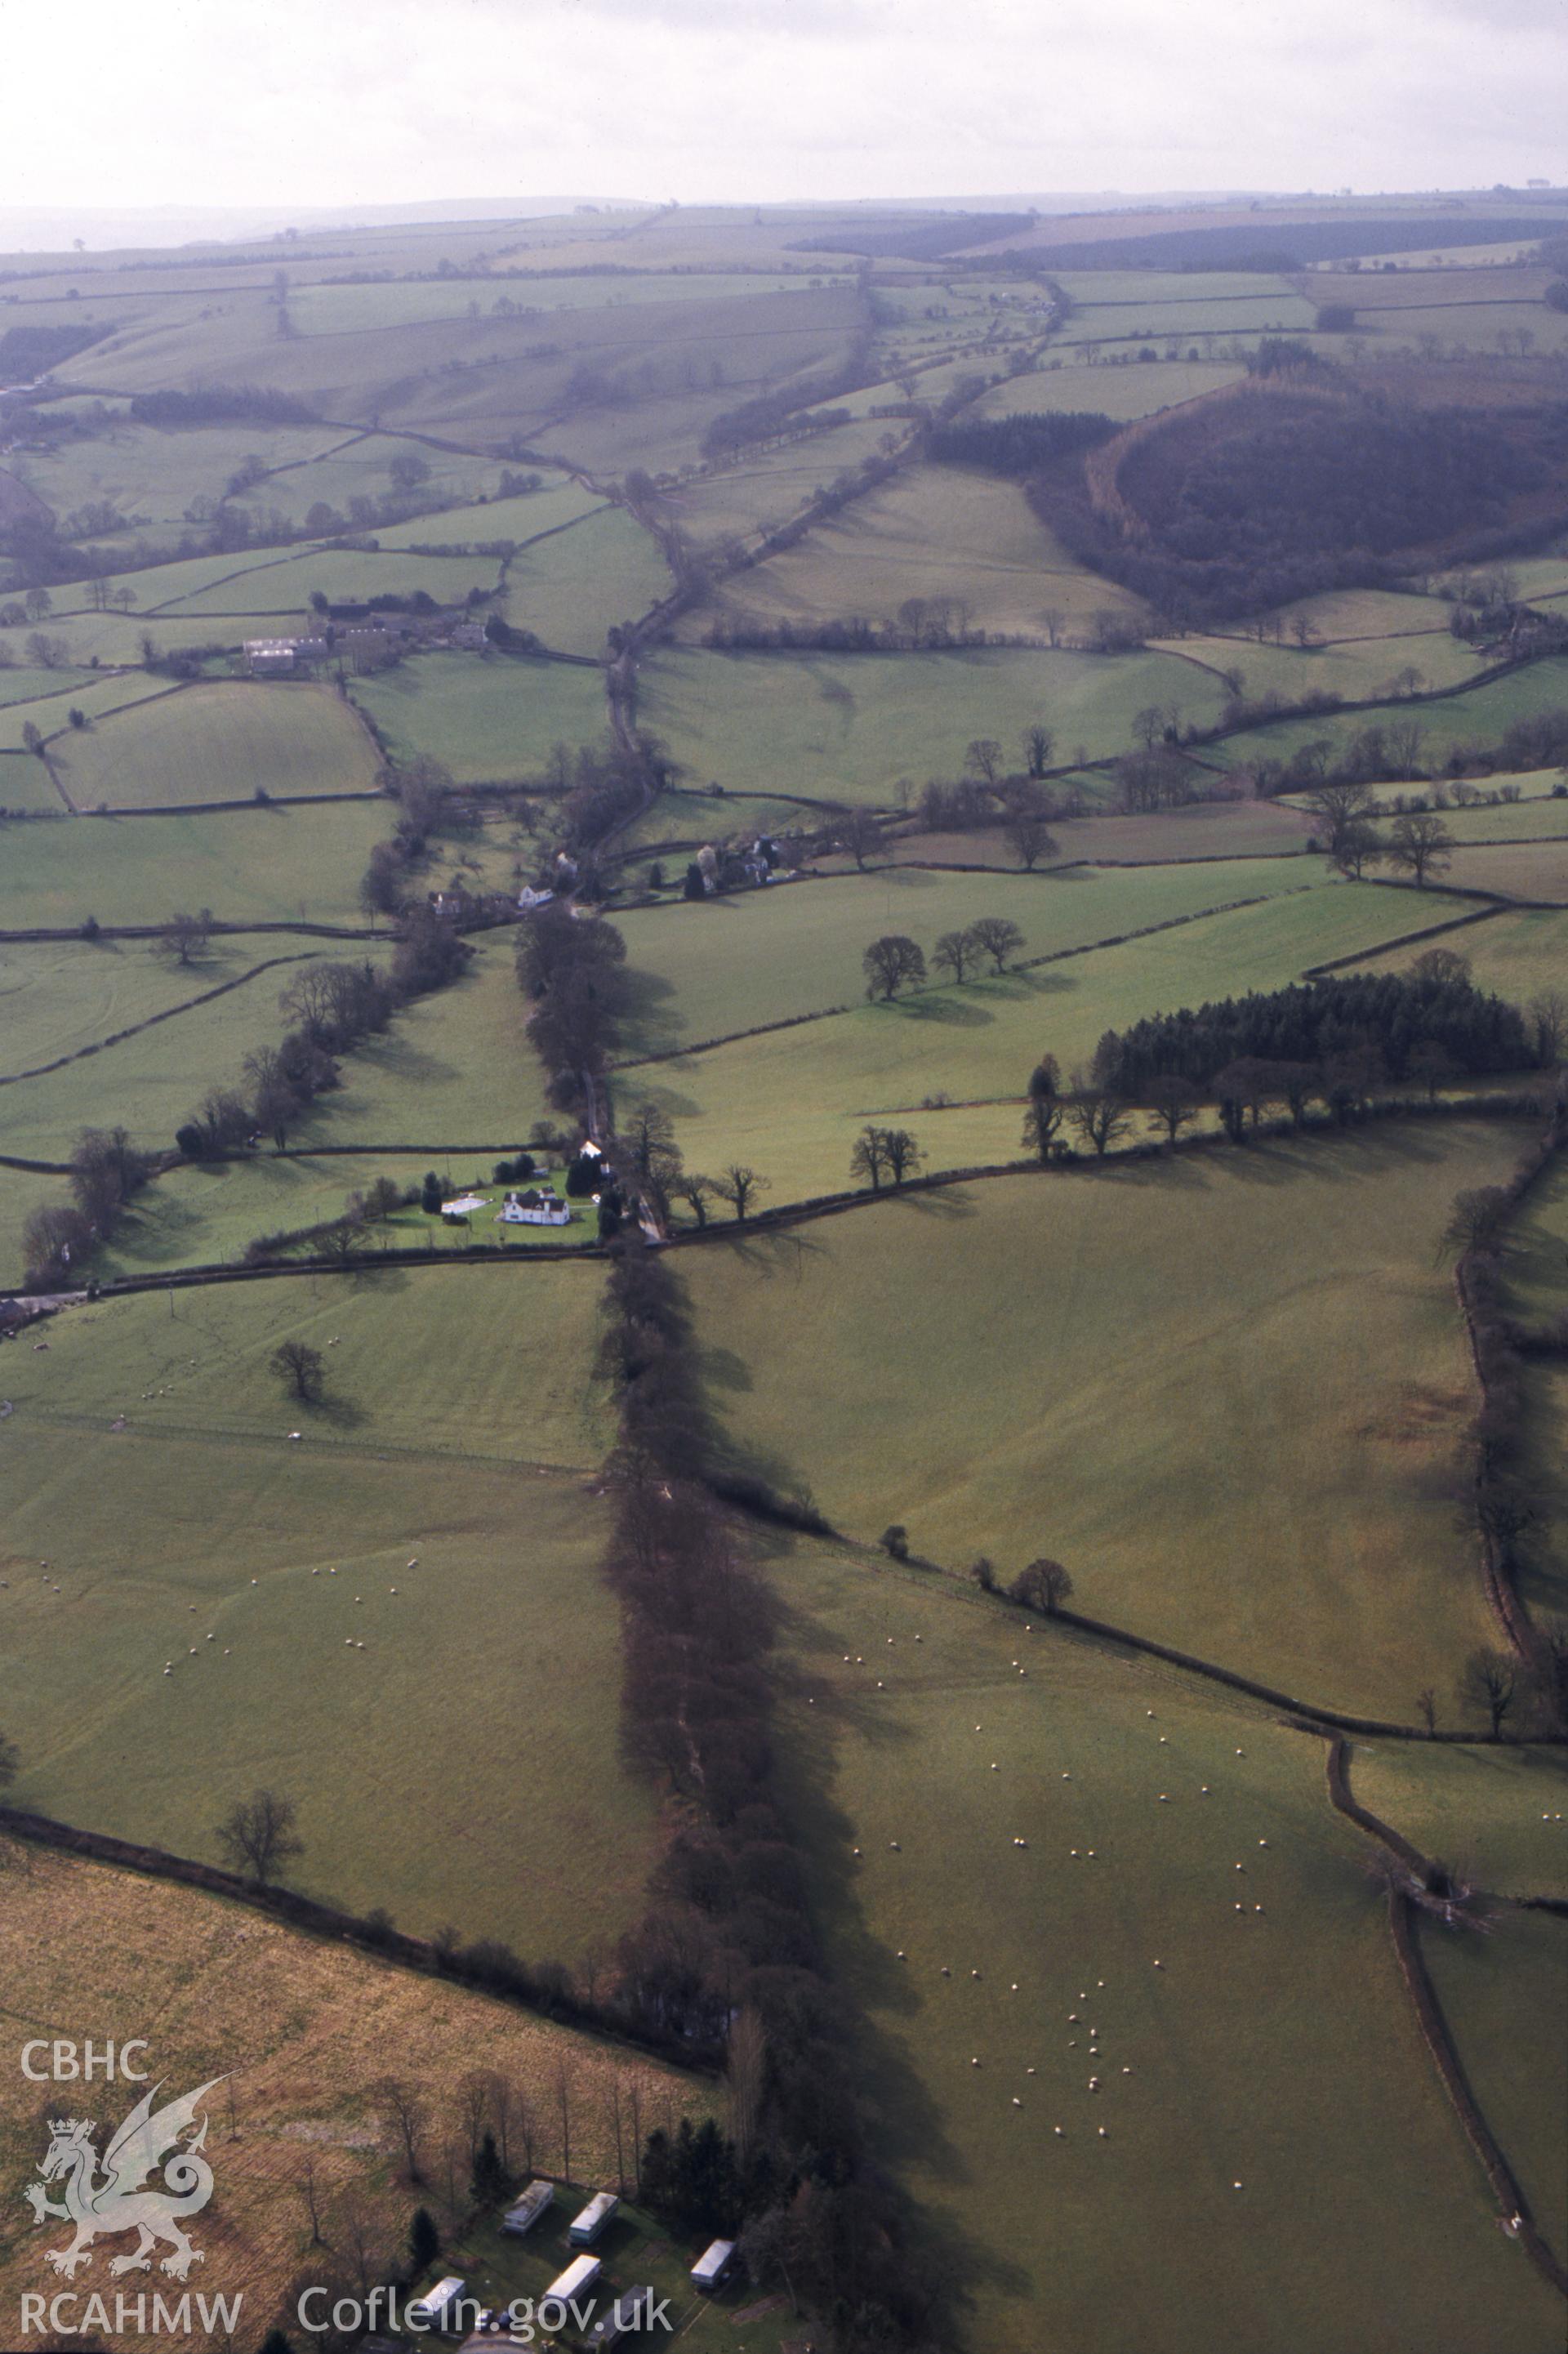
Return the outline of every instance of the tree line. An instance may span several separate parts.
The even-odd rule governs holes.
[[[623,1727],[627,1753],[679,1798],[683,1824],[654,1872],[648,1912],[618,1949],[621,1999],[634,2018],[705,2054],[724,2052],[729,2103],[728,2131],[703,2152],[651,2140],[644,2168],[688,2232],[737,2232],[753,2280],[808,2309],[836,2348],[927,2345],[932,2337],[932,2287],[901,2200],[874,2166],[853,2086],[852,2014],[825,1972],[797,1840],[780,1793],[769,1660],[777,1618],[772,1592],[740,1550],[707,1485],[717,1448],[697,1375],[688,1308],[670,1266],[630,1231],[610,1275],[603,1363],[620,1407],[616,1521],[605,1566],[624,1614]]]

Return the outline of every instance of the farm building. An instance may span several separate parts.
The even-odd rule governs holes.
[[[536,2179],[531,2182],[519,2199],[504,2214],[502,2224],[503,2232],[518,2236],[524,2235],[554,2202],[555,2187],[549,2180]]]
[[[573,2220],[567,2232],[571,2245],[581,2247],[591,2246],[602,2234],[616,2212],[620,2203],[617,2195],[603,2190],[594,2196]]]
[[[520,912],[529,913],[554,901],[556,895],[553,891],[536,889],[531,886],[525,886],[518,896],[516,904]]]
[[[569,1204],[548,1190],[529,1189],[522,1193],[508,1193],[497,1215],[498,1222],[513,1225],[528,1225],[545,1226],[560,1226],[572,1222],[574,1214]]]

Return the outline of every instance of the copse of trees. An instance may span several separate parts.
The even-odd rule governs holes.
[[[1115,422],[1100,412],[1022,412],[996,419],[959,416],[937,429],[930,438],[930,454],[938,461],[973,465],[1016,479],[1025,479],[1057,459],[1097,447],[1119,430]]]
[[[1122,1033],[1107,1032],[1097,1052],[1093,1075],[1098,1084],[1141,1103],[1167,1079],[1180,1078],[1208,1092],[1224,1068],[1247,1060],[1319,1068],[1350,1057],[1374,1055],[1385,1075],[1397,1081],[1421,1073],[1412,1061],[1421,1047],[1440,1047],[1457,1074],[1476,1076],[1536,1066],[1538,1045],[1518,1007],[1476,988],[1467,972],[1427,970],[1334,977],[1150,1017]]]

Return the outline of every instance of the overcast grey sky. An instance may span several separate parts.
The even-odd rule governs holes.
[[[1568,0],[0,0],[0,62],[8,96],[0,140],[0,206],[310,206],[572,193],[683,201],[1232,187],[1393,189],[1568,177]]]

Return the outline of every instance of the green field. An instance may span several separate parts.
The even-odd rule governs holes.
[[[1233,2344],[1257,2354],[1353,2347],[1358,2354],[1422,2354],[1433,2343],[1428,2296],[1466,2354],[1550,2354],[1562,2335],[1558,2303],[1490,2222],[1470,2155],[1417,2036],[1361,1839],[1329,1808],[1319,1742],[1238,1711],[1168,1675],[1038,1631],[1001,1608],[968,1607],[938,1580],[797,1554],[780,1564],[797,1688],[794,1771],[817,1861],[817,1892],[836,1966],[868,2013],[867,2076],[885,2140],[957,2292],[963,2340],[993,2354],[1202,2354]],[[1422,2311],[1386,2296],[1389,2247],[1420,2274]],[[1519,1989],[1533,2030],[1551,2032],[1534,1985]]]
[[[598,509],[566,530],[521,549],[507,567],[502,612],[512,627],[531,631],[554,651],[602,655],[609,630],[634,620],[670,593],[673,582],[657,546],[622,508]]]
[[[539,770],[553,744],[561,739],[573,746],[599,737],[607,722],[603,679],[597,669],[506,655],[436,652],[408,659],[396,667],[354,681],[352,700],[367,714],[394,758],[403,763],[422,753],[439,760],[459,782],[519,779]]]
[[[372,790],[379,764],[375,746],[350,707],[327,688],[281,683],[214,682],[194,684],[71,736],[52,748],[51,762],[61,786],[77,810],[128,810],[189,803]]]
[[[565,527],[604,506],[603,498],[577,480],[546,474],[540,489],[533,493],[418,516],[406,523],[378,528],[374,535],[382,550],[468,545],[511,539],[523,545]]]
[[[1038,969],[879,1004],[627,1074],[619,1085],[622,1097],[653,1097],[673,1118],[690,1166],[713,1173],[736,1159],[754,1164],[769,1180],[776,1203],[846,1186],[853,1140],[866,1119],[901,1109],[936,1169],[1014,1159],[1020,1152],[1021,1101],[1029,1073],[1044,1051],[1056,1054],[1065,1073],[1088,1060],[1104,1032],[1160,1010],[1296,980],[1305,965],[1373,946],[1412,928],[1406,901],[1371,885],[1330,885],[1212,917]],[[1008,1099],[986,1114],[920,1116],[919,1107],[942,1093],[959,1104],[981,1097]],[[1066,875],[1051,884],[1065,894],[1084,886]],[[1250,864],[1235,871],[1243,897]]]
[[[24,726],[34,726],[47,741],[72,731],[71,710],[82,711],[90,725],[132,705],[170,694],[169,681],[138,673],[122,673],[105,677],[76,673],[69,684],[50,695],[0,705],[0,751],[16,751],[22,747]],[[76,748],[61,746],[62,760],[69,760]],[[58,794],[53,797],[53,807],[61,806]]]
[[[914,1547],[961,1570],[982,1551],[1008,1575],[1042,1553],[1068,1564],[1081,1608],[1258,1677],[1313,1703],[1414,1718],[1415,1693],[1489,1635],[1472,1538],[1457,1526],[1446,1492],[1475,1401],[1446,1271],[1434,1255],[1455,1190],[1503,1176],[1517,1140],[1491,1126],[1347,1141],[1320,1139],[1127,1169],[988,1181],[745,1245],[711,1244],[682,1262],[715,1363],[715,1394],[741,1447],[811,1493],[832,1522],[862,1539],[903,1522]]]
[[[1322,692],[1357,702],[1397,695],[1396,675],[1408,667],[1419,670],[1422,691],[1466,684],[1483,667],[1483,657],[1448,632],[1446,623],[1428,620],[1403,631],[1327,641],[1303,650],[1293,643],[1262,645],[1238,635],[1192,635],[1168,642],[1170,650],[1217,672],[1239,672],[1244,695],[1258,700],[1271,694],[1293,701]]]
[[[1244,371],[1238,363],[1224,361],[1165,361],[1113,367],[1063,362],[1054,354],[1041,366],[985,392],[976,405],[978,415],[999,418],[1021,413],[1064,411],[1103,414],[1123,423],[1199,397],[1238,380]]]
[[[0,805],[7,813],[50,818],[64,815],[64,804],[45,763],[22,751],[0,750]]]
[[[1522,1004],[1540,991],[1560,983],[1568,965],[1568,912],[1509,910],[1445,938],[1441,943],[1466,957],[1477,985]],[[1356,970],[1407,970],[1430,943],[1418,943],[1358,961]]]
[[[790,794],[830,802],[892,805],[901,778],[916,795],[927,778],[960,775],[969,742],[982,737],[1001,741],[1004,765],[1021,769],[1022,727],[1042,719],[1056,732],[1059,759],[1081,741],[1095,758],[1129,748],[1136,710],[1148,704],[1179,705],[1190,719],[1216,718],[1224,695],[1217,678],[1171,654],[1150,652],[1113,656],[1067,651],[991,649],[971,652],[887,654],[731,653],[693,649],[658,652],[641,672],[640,715],[668,744],[694,783],[722,782],[727,789]]]
[[[614,1683],[617,1617],[595,1574],[603,1525],[582,1480],[607,1444],[589,1363],[597,1330],[598,1271],[535,1267],[501,1273],[395,1272],[344,1284],[302,1278],[177,1297],[131,1299],[70,1316],[8,1371],[8,1590],[3,1601],[9,1720],[28,1760],[22,1803],[191,1853],[212,1853],[212,1825],[231,1796],[266,1781],[299,1789],[309,1854],[299,1884],[362,1911],[377,1903],[425,1934],[450,1917],[470,1935],[503,1935],[526,1953],[573,1955],[629,1920],[648,1861],[652,1797],[623,1776],[585,1693]],[[325,1403],[313,1411],[288,1402],[266,1369],[269,1353],[286,1336],[315,1341],[329,1364]],[[469,1744],[450,1738],[465,1708],[484,1693],[505,1693],[505,1708],[486,1712],[486,1780],[476,1788]]]
[[[854,616],[891,621],[906,598],[942,595],[965,601],[972,627],[1043,638],[1053,610],[1077,632],[1101,610],[1134,616],[1143,609],[1125,590],[1079,567],[1033,514],[1020,485],[959,467],[925,465],[906,472],[811,534],[800,546],[727,581],[716,594],[716,610],[772,620],[810,621]],[[680,634],[688,639],[705,630],[713,615],[701,607],[681,624]]]
[[[866,988],[861,959],[869,941],[886,932],[913,936],[929,959],[938,937],[989,915],[1015,921],[1025,938],[1016,960],[1025,962],[1231,904],[1292,892],[1323,877],[1324,862],[1287,859],[1152,867],[1131,875],[1091,869],[1063,874],[965,875],[896,865],[648,911],[629,911],[619,918],[636,991],[636,1026],[628,1042],[635,1052],[649,1053],[817,1011],[863,1004]],[[946,1005],[958,1021],[967,991]]]
[[[79,1055],[111,1035],[183,1005],[206,991],[239,981],[265,957],[302,953],[301,943],[282,940],[259,949],[253,942],[219,938],[200,960],[182,968],[175,957],[151,942],[106,940],[23,945],[0,943],[0,1076],[5,1079],[67,1055]]]
[[[302,612],[317,591],[334,602],[351,602],[386,594],[408,597],[422,590],[440,604],[461,604],[471,590],[493,591],[498,583],[496,559],[479,557],[430,557],[400,551],[378,553],[325,547],[297,556],[269,555],[243,567],[231,566],[232,577],[188,593],[160,610],[191,619],[256,612],[289,615]]]
[[[308,921],[362,926],[357,887],[372,846],[390,832],[388,810],[376,801],[330,803],[150,818],[107,817],[12,826],[0,834],[0,929],[79,925],[93,916],[103,927],[160,922],[177,907],[209,907],[221,920],[236,923]]]
[[[1247,730],[1223,739],[1209,755],[1227,767],[1244,766],[1262,758],[1286,758],[1305,742],[1322,737],[1340,750],[1350,737],[1370,725],[1412,719],[1423,728],[1422,760],[1426,765],[1439,764],[1458,747],[1496,744],[1510,723],[1562,707],[1568,699],[1568,657],[1548,658],[1467,692],[1429,702],[1384,704],[1361,711],[1285,718],[1266,727]]]

